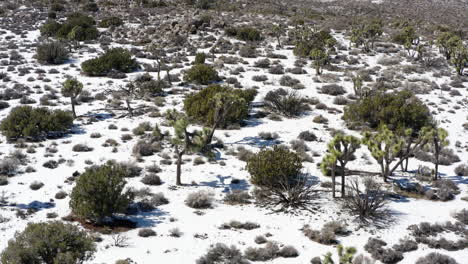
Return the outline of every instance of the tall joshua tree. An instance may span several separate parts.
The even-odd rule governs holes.
[[[63,84],[61,91],[62,95],[71,99],[72,110],[73,116],[75,119],[77,117],[75,109],[76,99],[82,92],[83,90],[83,84],[75,78],[68,78]]]

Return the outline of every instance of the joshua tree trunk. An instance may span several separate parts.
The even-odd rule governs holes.
[[[129,111],[130,116],[133,116],[133,110],[130,103],[130,99],[128,98],[125,99],[125,100],[127,107],[128,113]]]
[[[340,168],[341,176],[341,193],[343,199],[345,196],[345,163],[341,162],[340,161],[341,169]]]
[[[332,167],[332,173],[331,171],[332,177],[332,197],[335,198],[336,198],[335,189],[336,181],[335,177],[336,163],[334,163]]]
[[[434,180],[437,180],[438,178],[438,171],[439,163],[440,149],[440,145],[438,140],[436,139],[438,138],[434,138],[434,146],[435,152],[434,151],[435,160],[435,167],[434,176]]]
[[[75,109],[75,98],[71,97],[71,102],[72,110],[73,118],[75,119],[77,117]]]
[[[181,172],[182,158],[185,152],[185,150],[181,151],[179,151],[178,147],[176,147],[177,161],[176,178],[176,185],[182,185],[181,178]]]

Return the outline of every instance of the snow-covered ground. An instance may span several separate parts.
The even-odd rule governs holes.
[[[338,238],[341,245],[357,247],[359,253],[367,254],[363,248],[369,237],[379,237],[391,246],[409,234],[407,226],[424,222],[454,221],[451,213],[467,207],[467,201],[460,199],[468,193],[468,178],[454,176],[454,169],[457,165],[468,162],[468,138],[462,124],[468,122],[468,83],[464,82],[465,88],[457,88],[462,96],[454,97],[445,91],[435,90],[417,96],[429,105],[441,127],[449,132],[450,146],[462,160],[450,166],[440,166],[442,178],[453,179],[462,191],[454,200],[446,202],[409,198],[390,201],[389,206],[393,213],[393,220],[384,228],[361,225],[351,216],[344,212],[328,193],[323,193],[314,207],[320,208],[313,212],[299,211],[294,214],[278,213],[253,205],[227,205],[222,200],[225,194],[234,189],[252,190],[244,163],[234,156],[226,154],[226,150],[219,150],[219,162],[195,165],[190,161],[183,164],[182,181],[190,185],[175,187],[175,163],[168,165],[159,164],[164,153],[173,156],[173,150],[169,148],[136,164],[143,168],[156,163],[163,169],[159,174],[164,183],[160,186],[144,186],[140,177],[128,179],[128,186],[137,188],[148,187],[153,193],[162,192],[171,202],[152,211],[128,217],[139,222],[138,228],[124,233],[128,238],[128,247],[113,247],[113,235],[100,235],[104,240],[98,243],[98,251],[91,263],[113,263],[119,259],[130,258],[139,264],[154,263],[193,263],[214,243],[221,242],[243,250],[250,246],[259,247],[253,242],[257,235],[271,234],[270,240],[293,246],[300,252],[299,257],[290,259],[278,258],[267,263],[309,263],[312,257],[323,256],[327,251],[335,252],[335,248],[310,241],[300,230],[306,223],[315,229],[320,229],[324,223],[334,220],[343,220],[352,234]],[[131,151],[139,137],[124,142],[120,139],[123,134],[127,134],[141,122],[147,121],[173,133],[172,128],[162,126],[163,119],[146,116],[116,118],[121,112],[116,111],[116,116],[88,123],[89,117],[81,117],[76,122],[76,132],[60,139],[36,143],[36,153],[28,154],[29,164],[37,170],[31,173],[21,173],[9,179],[9,184],[0,188],[0,196],[8,200],[8,205],[0,207],[0,216],[10,220],[0,223],[0,250],[4,249],[17,231],[21,231],[30,222],[46,221],[48,213],[57,213],[59,218],[69,215],[69,197],[59,200],[53,197],[60,190],[70,193],[75,183],[64,181],[76,171],[82,172],[89,162],[101,164],[110,159],[121,161],[136,161]],[[304,170],[322,181],[330,181],[322,175],[317,165],[326,151],[327,142],[331,139],[329,128],[342,129],[357,136],[357,131],[347,131],[340,114],[333,114],[325,110],[312,109],[301,117],[276,121],[265,118],[248,120],[248,125],[238,130],[217,130],[215,136],[231,149],[242,146],[253,151],[275,143],[263,140],[258,136],[259,132],[270,132],[279,134],[278,142],[288,145],[301,131],[311,130],[318,136],[319,141],[306,143],[312,152],[316,153],[313,163],[304,162]],[[92,78],[81,75],[79,66],[84,60],[95,57],[98,53],[88,53],[85,47],[73,53],[73,62],[58,66],[41,66],[33,57],[36,49],[20,47],[37,41],[39,30],[29,31],[26,39],[15,35],[10,41],[20,45],[19,52],[28,62],[20,67],[32,67],[31,73],[20,76],[17,71],[7,72],[13,82],[5,83],[5,87],[12,87],[14,82],[32,87],[39,86],[36,91],[43,91],[46,84],[59,91],[67,74],[78,78],[92,95],[122,83],[124,81],[105,78]],[[242,65],[246,71],[236,76],[244,88],[258,86],[259,93],[254,102],[261,102],[266,92],[280,87],[279,80],[281,76],[268,73],[267,69],[254,68],[252,63],[260,58],[245,59],[249,64]],[[343,106],[333,104],[334,97],[319,93],[319,88],[325,84],[314,81],[317,76],[312,68],[306,67],[307,74],[294,75],[306,88],[297,92],[308,98],[316,98],[327,105],[343,111]],[[213,208],[204,210],[202,215],[197,214],[183,203],[187,195],[198,190],[206,190],[213,193],[216,201]],[[417,258],[435,251],[451,256],[460,263],[467,263],[468,250],[450,251],[431,249],[421,243],[418,250],[404,254],[404,258],[400,263],[414,263]],[[90,103],[82,103],[76,107],[77,114],[85,116],[110,113],[105,108],[106,101],[97,100]],[[365,154],[370,157],[366,148],[362,147],[356,154],[358,158],[349,164],[349,168],[377,172],[379,168],[375,161],[370,158],[371,163],[361,157]],[[260,224],[260,228],[252,230],[221,230],[218,226],[231,220],[248,221]],[[450,76],[434,77],[430,71],[423,74],[408,74],[405,79],[423,78],[440,85],[450,82]],[[181,109],[183,96],[178,94],[165,96],[166,105],[158,109],[162,113],[171,108]],[[293,68],[296,59],[289,47],[274,52],[288,57],[279,61],[285,68]],[[361,65],[365,63],[371,68],[378,65],[377,61],[384,55],[378,52],[375,56],[359,54]],[[44,168],[42,164],[51,159],[63,159],[67,161],[55,169]],[[37,212],[23,219],[16,216],[16,209],[37,208]],[[139,228],[151,228],[157,232],[157,236],[146,238],[137,236]],[[117,153],[101,145],[110,137],[120,143]],[[72,147],[80,142],[94,148],[93,152],[73,152]],[[352,81],[348,78],[342,77],[337,84],[342,85],[349,94],[353,94]],[[4,156],[15,150],[14,144],[8,144],[3,137],[0,152]],[[432,164],[411,159],[409,171],[416,170],[421,164],[432,168]],[[9,100],[10,108],[0,111],[0,120],[8,115],[10,109],[19,104],[19,100]],[[342,33],[333,33],[342,46],[349,47],[350,43]],[[219,69],[220,75],[229,76],[229,70],[240,65],[226,65]],[[69,98],[61,98],[59,105],[53,108],[70,109]],[[46,185],[35,192],[28,187],[33,181],[40,181]],[[266,75],[269,79],[264,83],[252,82],[253,75]],[[319,124],[312,121],[319,114],[329,119],[328,124]],[[184,234],[177,238],[169,235],[172,228],[177,228]],[[6,33],[0,36],[2,47],[6,45],[5,37],[14,35],[5,28]],[[57,153],[47,153],[46,148],[55,144]],[[36,93],[29,96],[38,102],[43,93]],[[103,135],[99,138],[90,138],[91,134],[97,132]],[[230,184],[233,178],[242,180],[240,184]],[[46,73],[34,73],[35,68],[42,68]],[[153,103],[135,100],[134,105]],[[51,69],[59,70],[58,74],[47,74]],[[109,124],[116,124],[117,130],[108,129]],[[142,72],[129,74],[130,80]],[[47,83],[40,80],[41,76],[51,80]],[[185,157],[193,160],[197,155],[189,155]],[[1,66],[0,71],[5,72],[7,66]],[[349,50],[342,50],[341,54],[348,54]],[[332,73],[343,76],[344,72]],[[138,59],[142,63],[150,60]],[[396,172],[400,176],[411,176]],[[459,141],[461,148],[454,145]],[[92,45],[99,51],[99,45]],[[388,66],[380,66],[382,71]],[[411,64],[406,61],[400,65]]]

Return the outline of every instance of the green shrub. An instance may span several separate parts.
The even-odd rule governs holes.
[[[90,76],[105,76],[110,73],[114,71],[128,73],[138,69],[139,66],[136,60],[134,59],[129,51],[123,48],[114,48],[108,50],[102,55],[100,57],[88,60],[82,63],[81,67],[84,73]]]
[[[219,81],[220,79],[217,72],[212,66],[204,64],[197,64],[188,69],[184,76],[184,81],[189,82],[191,82],[199,84],[206,85],[213,82]]]
[[[247,161],[247,170],[251,176],[250,180],[255,185],[262,187],[280,187],[280,185],[286,185],[293,184],[300,176],[302,168],[301,158],[295,153],[283,147],[276,146],[271,149],[264,149],[254,155]]]
[[[124,23],[122,19],[118,17],[114,16],[110,16],[110,17],[103,18],[99,24],[99,27],[107,28],[113,26],[117,27],[123,25]]]
[[[211,85],[198,92],[188,95],[184,101],[184,110],[188,116],[198,122],[208,125],[212,125],[215,117],[215,97],[222,93],[228,93],[241,98],[244,100],[239,101],[237,106],[231,107],[229,113],[225,113],[225,118],[221,122],[220,127],[226,127],[231,124],[238,123],[242,120],[248,117],[249,104],[254,98],[257,92],[252,89],[247,90],[233,89],[227,86]]]
[[[30,106],[18,106],[13,108],[9,114],[0,124],[0,129],[5,137],[9,140],[15,140],[21,138],[32,140],[39,140],[51,135],[52,132],[58,132],[59,134],[71,128],[73,121],[73,115],[69,112],[58,110],[51,110],[47,108],[34,108]]]
[[[406,128],[412,128],[415,133],[423,127],[429,124],[432,120],[430,112],[426,105],[418,99],[409,91],[399,91],[401,92],[391,93],[377,92],[356,102],[349,104],[345,109],[343,119],[350,125],[354,125],[367,126],[374,129],[381,124],[385,124],[392,130],[396,130]]]
[[[100,166],[94,166],[86,169],[84,173],[80,175],[70,196],[70,207],[75,215],[82,218],[90,220],[96,223],[101,223],[107,217],[112,217],[115,213],[124,212],[127,207],[133,198],[133,194],[129,191],[123,191],[126,184],[125,177],[128,177],[129,173],[127,169],[114,161],[110,161],[105,164]]]
[[[51,37],[55,37],[61,39],[66,39],[79,41],[92,40],[97,38],[99,33],[95,26],[96,22],[92,17],[79,13],[72,13],[63,24],[57,22],[53,20],[48,21],[43,25],[41,26],[40,31],[43,36]]]
[[[204,64],[206,59],[206,54],[202,52],[201,53],[197,53],[195,57],[194,64]]]
[[[54,42],[47,42],[39,44],[36,50],[36,58],[40,63],[45,64],[61,64],[65,62],[68,58],[69,52],[68,54],[68,50],[62,42],[58,42],[52,41]]]
[[[310,108],[307,104],[306,99],[302,98],[296,91],[288,91],[284,89],[280,88],[275,90],[274,90],[267,93],[264,99],[265,107],[274,112],[279,113],[285,116],[289,117],[293,117],[298,116]]]
[[[24,231],[15,234],[15,237],[8,242],[8,245],[1,254],[1,263],[42,263],[51,264],[66,263],[70,264],[75,263],[82,263],[87,260],[90,260],[96,250],[94,239],[84,231],[82,231],[77,227],[71,224],[65,224],[59,221],[50,221],[52,222],[34,223],[29,223]]]
[[[245,26],[241,26],[243,27],[232,27],[225,29],[225,31],[226,35],[237,38],[237,39],[245,41],[260,41],[264,38],[263,37],[261,33],[258,29],[251,27]]]

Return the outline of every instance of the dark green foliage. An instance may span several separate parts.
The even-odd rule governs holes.
[[[245,41],[259,41],[263,40],[263,37],[261,33],[258,29],[251,27],[245,26],[241,26],[243,27],[232,27],[225,29],[225,32],[228,36],[237,38],[237,39]]]
[[[41,26],[40,31],[43,36],[54,37],[61,39],[66,39],[78,41],[92,40],[97,38],[99,33],[95,26],[96,22],[93,18],[83,14],[79,13],[73,13],[67,17],[67,20],[62,24],[57,22],[53,20],[48,21],[43,25]]]
[[[8,246],[4,250],[1,255],[1,263],[8,264],[18,264],[23,263],[38,264],[42,263],[49,264],[73,264],[82,263],[87,260],[90,260],[96,250],[94,239],[84,231],[82,231],[77,227],[71,224],[65,224],[59,221],[53,221],[41,223],[29,223],[23,232],[15,234],[14,238],[8,242]]]
[[[184,101],[184,109],[188,116],[198,122],[208,125],[212,125],[215,119],[215,97],[222,93],[230,93],[243,99],[238,106],[231,108],[230,112],[226,114],[224,120],[218,125],[221,127],[226,127],[231,124],[238,123],[248,117],[249,104],[254,98],[256,94],[256,91],[251,89],[245,90],[237,89],[233,89],[227,86],[211,85],[196,93],[189,95]]]
[[[45,64],[59,64],[64,63],[68,58],[68,54],[69,56],[68,50],[63,43],[59,42],[53,42],[55,41],[51,42],[48,42],[42,43],[37,46],[36,53],[36,58],[40,63]]]
[[[217,72],[212,66],[204,64],[197,64],[188,69],[184,76],[184,81],[188,82],[192,82],[198,84],[206,85],[220,80],[220,79]]]
[[[314,32],[307,30],[296,33],[296,37],[295,46],[293,51],[295,55],[301,57],[306,58],[310,56],[313,50],[319,50],[325,52],[333,49],[336,44],[336,40],[333,37],[328,31],[320,31]]]
[[[47,108],[34,108],[30,106],[19,106],[12,109],[8,116],[0,122],[0,129],[3,135],[7,137],[8,140],[15,140],[21,138],[32,140],[39,140],[45,138],[52,132],[63,132],[71,128],[73,121],[73,115],[69,112],[58,110],[51,110]]]
[[[99,24],[99,27],[107,28],[113,26],[117,27],[123,25],[124,23],[121,18],[115,16],[111,16],[109,17],[103,18]]]
[[[137,61],[133,58],[131,53],[127,50],[123,48],[114,48],[108,50],[102,55],[100,57],[88,60],[82,63],[81,66],[83,72],[90,76],[105,76],[111,72],[115,71],[120,72],[127,73],[131,72],[139,68]]]
[[[263,149],[248,160],[246,167],[251,176],[250,180],[255,185],[263,187],[266,187],[292,184],[299,178],[302,168],[301,158],[294,152],[282,147],[275,146],[271,149]]]
[[[367,126],[376,129],[381,123],[386,125],[393,131],[401,129],[410,128],[416,133],[423,127],[429,125],[432,119],[430,112],[426,105],[418,99],[408,90],[392,93],[378,92],[349,105],[345,109],[343,119],[350,125],[354,124]]]
[[[112,217],[114,213],[123,212],[127,207],[133,198],[133,194],[129,191],[123,191],[126,184],[125,177],[128,177],[128,171],[121,165],[112,160],[103,165],[91,167],[86,170],[77,180],[76,185],[73,189],[71,194],[70,207],[75,215],[92,221],[97,223],[101,223],[105,217]]]
[[[197,53],[195,57],[194,64],[204,64],[206,59],[206,54],[202,52],[203,53]]]

